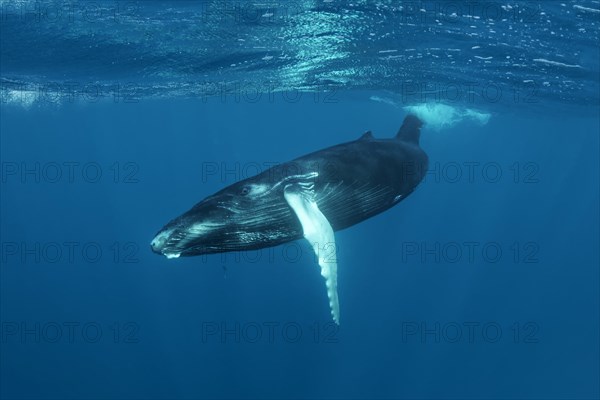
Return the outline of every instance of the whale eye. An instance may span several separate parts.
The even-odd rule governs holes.
[[[250,188],[248,186],[244,186],[241,191],[241,195],[245,196],[246,195],[250,192]]]

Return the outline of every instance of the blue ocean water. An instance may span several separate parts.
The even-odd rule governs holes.
[[[599,154],[600,110],[599,1],[495,2],[410,1],[180,2],[14,1],[0,1],[0,155],[1,161],[0,398],[86,398],[596,398],[600,396]],[[377,138],[393,137],[409,112],[425,120],[420,142],[431,162],[424,183],[400,205],[337,234],[341,325],[333,325],[322,278],[308,243],[300,241],[264,250],[168,260],[151,252],[149,242],[164,224],[210,194],[273,165],[325,147],[355,139],[370,129]]]

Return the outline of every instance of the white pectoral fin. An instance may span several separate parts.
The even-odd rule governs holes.
[[[317,204],[313,199],[312,187],[308,185],[300,183],[295,183],[287,186],[284,191],[284,196],[287,202],[294,212],[302,225],[304,237],[309,241],[317,257],[321,270],[321,275],[325,278],[327,290],[332,316],[336,324],[339,324],[339,304],[337,290],[337,263],[335,239],[333,230],[330,223],[320,210]]]

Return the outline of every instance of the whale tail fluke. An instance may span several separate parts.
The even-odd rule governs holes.
[[[418,145],[420,137],[420,130],[423,124],[423,122],[416,116],[412,114],[408,114],[405,118],[403,123],[396,136],[397,139],[400,140]]]

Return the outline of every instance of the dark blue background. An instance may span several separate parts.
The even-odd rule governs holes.
[[[338,94],[336,103],[315,102],[309,95],[296,104],[277,99],[255,103],[228,101],[143,100],[135,104],[105,102],[25,109],[3,105],[1,124],[3,169],[10,163],[93,162],[101,166],[103,175],[99,183],[87,183],[78,168],[73,183],[64,178],[58,183],[6,175],[2,183],[2,242],[26,246],[58,242],[97,243],[104,250],[100,262],[87,262],[76,250],[74,263],[64,253],[57,263],[2,252],[1,287],[2,341],[0,394],[6,398],[74,398],[335,397],[370,398],[413,397],[594,398],[599,396],[598,116],[518,114],[494,115],[485,127],[467,121],[439,131],[425,127],[421,140],[433,167],[460,164],[466,174],[465,162],[497,163],[504,174],[496,184],[484,181],[478,168],[472,183],[465,174],[456,183],[432,174],[402,205],[338,234],[341,325],[338,331],[332,327],[322,278],[305,242],[297,243],[304,253],[296,263],[284,260],[281,246],[252,263],[257,253],[169,260],[151,253],[148,242],[164,223],[236,178],[211,176],[203,183],[202,168],[209,163],[246,166],[283,161],[327,146],[354,139],[369,129],[378,137],[394,136],[405,114],[392,106],[367,100],[368,96]],[[407,243],[429,246],[479,242],[473,263],[465,254],[456,262],[403,254]],[[78,323],[72,344],[65,328],[56,344],[49,341],[51,324]],[[482,243],[497,242],[504,252],[498,263],[487,262],[480,253]],[[510,245],[531,243],[539,249],[529,264],[522,253],[516,262]],[[534,182],[525,182],[524,170],[515,183],[511,165],[535,164]],[[102,327],[102,335],[95,344],[80,331],[87,322]],[[503,332],[496,341],[481,333],[484,325],[500,326]],[[221,324],[241,334],[207,335],[207,328],[221,329]],[[283,334],[285,325],[302,328],[302,336],[293,343],[294,328]],[[434,329],[440,325],[440,340],[432,334],[421,335],[421,328]],[[40,339],[21,330],[39,325]],[[131,164],[137,168],[133,182],[125,183]],[[477,324],[472,344],[465,323]],[[111,166],[117,161],[121,172],[116,184]],[[455,323],[462,328],[462,337],[453,343]],[[117,241],[121,252],[115,261],[111,246]],[[256,325],[262,327],[262,335],[252,344]],[[265,324],[275,324],[273,341]],[[127,264],[123,251],[135,249]],[[417,327],[418,334],[407,335],[407,329]],[[121,336],[115,340],[116,323]]]
[[[599,385],[599,52],[598,2],[590,0],[489,2],[405,1],[183,2],[18,0],[0,2],[0,220],[0,398],[599,398]],[[332,327],[323,280],[305,240],[261,252],[171,260],[152,254],[148,244],[160,227],[204,197],[243,177],[236,174],[202,176],[213,165],[251,173],[265,163],[281,162],[327,146],[358,138],[367,129],[379,137],[393,137],[406,113],[403,107],[440,101],[454,106],[459,115],[467,107],[492,116],[486,126],[467,118],[438,130],[432,120],[423,130],[422,146],[429,153],[433,173],[406,201],[383,214],[337,234],[341,328]],[[52,174],[62,164],[62,179],[53,183],[45,176],[7,174],[13,168],[37,166]],[[239,92],[277,91],[257,102],[234,100]],[[482,177],[482,166],[499,167],[503,175],[493,184]],[[497,263],[483,257],[485,244],[499,246],[503,253]],[[103,251],[97,263],[83,257],[82,247]],[[225,103],[217,96],[202,102],[202,96],[232,90]],[[65,163],[79,163],[71,182]],[[103,174],[97,183],[85,182],[94,175],[96,165]],[[435,254],[408,254],[407,249],[433,250]],[[471,261],[465,243],[478,245]],[[467,163],[478,163],[471,182]],[[299,88],[303,94],[300,102],[284,101],[293,98]],[[77,248],[71,261],[68,243]],[[452,182],[458,165],[463,175]],[[457,247],[464,253],[452,263]],[[491,101],[497,88],[503,96]],[[449,115],[435,118],[447,124]],[[92,166],[82,177],[82,165]]]

